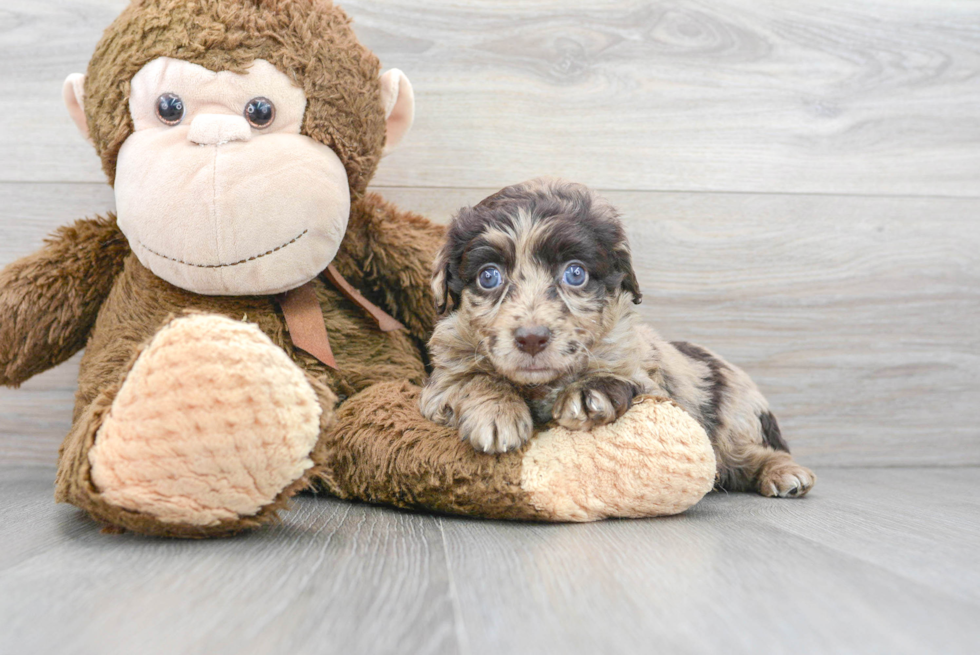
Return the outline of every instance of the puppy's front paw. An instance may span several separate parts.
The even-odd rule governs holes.
[[[442,394],[430,383],[422,389],[420,396],[420,409],[423,416],[427,419],[435,423],[442,425],[453,425],[454,413],[452,407],[447,404]]]
[[[626,412],[637,392],[636,386],[626,379],[610,376],[587,378],[574,383],[562,391],[553,409],[553,416],[560,426],[572,430],[586,430],[615,421]]]
[[[469,442],[475,449],[488,453],[501,453],[518,448],[529,439],[533,431],[533,422],[529,408],[524,402],[513,400],[502,400],[496,403],[490,402],[462,410],[459,419],[459,432],[462,439]]]

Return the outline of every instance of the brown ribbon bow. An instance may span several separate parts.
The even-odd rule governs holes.
[[[303,350],[333,369],[338,369],[329,341],[321,307],[315,293],[314,280],[276,297],[285,317],[288,330],[294,346]],[[329,281],[347,298],[367,312],[377,323],[380,330],[386,332],[405,328],[401,323],[365,298],[362,294],[343,278],[337,269],[331,263],[322,274]]]

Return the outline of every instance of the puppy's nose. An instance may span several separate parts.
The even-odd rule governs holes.
[[[523,327],[516,329],[514,335],[517,346],[520,350],[533,356],[545,349],[551,337],[551,332],[546,326],[535,326],[530,328]]]

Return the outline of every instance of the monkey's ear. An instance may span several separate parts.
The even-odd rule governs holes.
[[[391,69],[380,77],[382,102],[386,118],[386,138],[382,156],[387,155],[394,149],[410,129],[414,119],[414,93],[410,82],[403,72],[397,69]]]
[[[83,137],[90,142],[92,141],[90,136],[84,109],[84,86],[85,74],[76,73],[68,76],[63,85],[63,99],[70,115]]]
[[[448,244],[440,250],[435,260],[431,282],[431,287],[436,303],[438,313],[442,315],[451,310],[455,304],[455,299],[449,290],[450,272],[449,250]]]

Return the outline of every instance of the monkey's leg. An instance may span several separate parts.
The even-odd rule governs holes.
[[[106,389],[79,415],[61,451],[57,484],[57,498],[83,508],[100,521],[140,533],[165,536],[196,537],[226,535],[273,520],[288,498],[304,486],[320,455],[319,442],[333,417],[334,395],[297,366],[255,326],[218,316],[201,314],[176,318],[161,329],[144,347],[120,381]]]
[[[552,521],[590,521],[610,517],[641,517],[674,514],[684,511],[711,489],[715,475],[715,459],[708,437],[697,422],[670,400],[643,396],[614,424],[596,427],[590,432],[574,432],[558,427],[537,434],[520,448],[501,454],[483,454],[461,440],[456,430],[427,421],[419,411],[419,388],[405,382],[375,384],[347,400],[338,408],[336,424],[328,432],[325,442],[325,460],[318,476],[325,487],[336,496],[417,509],[495,518]]]

